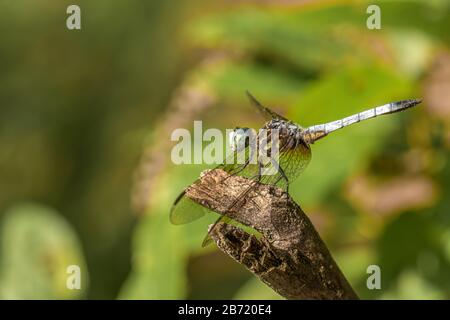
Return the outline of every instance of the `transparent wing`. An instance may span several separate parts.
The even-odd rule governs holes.
[[[189,223],[203,217],[209,210],[190,199],[186,195],[186,190],[183,190],[175,200],[170,212],[170,219],[171,223],[176,225]],[[251,170],[255,169],[245,163],[238,164],[236,160],[240,154],[244,154],[242,158],[248,157],[250,151],[248,147],[238,153],[233,153],[227,158],[224,164],[221,164],[212,170],[221,169],[232,175],[238,174],[244,176],[249,175]],[[187,188],[191,188],[195,189],[201,179],[197,179]],[[207,175],[212,171],[204,173]]]
[[[199,204],[195,202],[190,199],[185,195],[186,191],[183,191],[177,198],[174,203],[171,209],[170,214],[170,219],[171,223],[176,225],[185,224],[196,220],[202,217],[207,213],[207,209]]]
[[[278,119],[282,120],[289,121],[289,120],[264,106],[248,91],[246,91],[246,93],[252,105],[256,107],[263,116],[268,120],[274,119]]]

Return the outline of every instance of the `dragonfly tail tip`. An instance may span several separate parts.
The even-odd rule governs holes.
[[[417,105],[421,103],[422,103],[422,99],[413,99],[408,102],[410,103],[412,107]]]
[[[405,100],[397,102],[397,105],[402,107],[399,108],[401,109],[405,109],[409,108],[414,107],[419,104],[422,103],[422,99],[408,99],[410,100]]]

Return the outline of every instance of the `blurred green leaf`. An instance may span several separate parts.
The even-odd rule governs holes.
[[[423,278],[418,273],[411,270],[407,270],[400,275],[398,279],[396,287],[392,290],[382,295],[381,299],[389,299],[412,300],[420,300],[445,299],[446,297],[444,293],[433,285]]]
[[[379,257],[379,264],[382,269],[384,288],[387,289],[395,285],[395,279],[403,272],[408,269],[417,269],[421,276],[439,287],[448,289],[450,278],[447,271],[450,266],[445,256],[443,245],[442,228],[436,224],[434,216],[426,213],[406,212],[395,219],[385,227],[377,242],[377,246]]]
[[[233,299],[240,300],[244,300],[248,299],[255,300],[280,300],[284,298],[279,295],[269,287],[257,278],[253,277],[245,283],[234,296]]]
[[[286,11],[274,12],[253,8],[249,8],[208,16],[195,22],[189,30],[192,38],[199,44],[206,46],[220,48],[233,48],[240,51],[258,53],[263,56],[271,57],[297,67],[309,70],[314,70],[325,65],[333,65],[337,59],[342,56],[346,49],[345,39],[337,37],[329,31],[329,27],[338,24],[348,24],[350,12],[356,10],[348,6],[342,7],[326,7],[321,10]]]
[[[367,289],[366,284],[367,277],[369,276],[366,272],[368,266],[376,263],[376,257],[372,251],[369,248],[360,246],[362,247],[356,247],[344,248],[334,254],[334,257],[339,267],[349,282],[360,297],[360,298],[364,298]]]
[[[277,97],[276,102],[280,103],[280,99],[286,101],[291,101],[297,97],[299,91],[304,86],[304,81],[287,72],[259,64],[247,63],[231,63],[214,75],[210,80],[211,84],[224,100],[233,99],[237,99],[249,104],[248,100],[245,94],[246,90],[257,93],[259,99],[267,104],[274,102]]]
[[[129,277],[125,283],[119,295],[118,299],[181,299],[186,295],[185,262],[187,253],[184,244],[184,240],[181,236],[180,229],[173,228],[169,223],[168,214],[160,214],[153,212],[143,220],[142,220],[135,232],[133,243],[132,271]]]
[[[81,298],[86,291],[88,283],[88,273],[79,241],[73,229],[58,213],[51,209],[37,204],[28,203],[17,205],[7,211],[2,222],[1,229],[0,286],[0,297],[4,299],[70,299]],[[76,265],[80,267],[81,273],[81,289],[67,289],[66,282],[70,274],[66,273],[69,265]]]

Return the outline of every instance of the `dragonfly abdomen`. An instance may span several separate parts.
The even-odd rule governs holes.
[[[391,103],[380,106],[354,114],[345,118],[324,124],[316,125],[309,127],[303,131],[304,140],[308,143],[313,143],[318,140],[322,138],[332,132],[337,130],[362,121],[374,118],[381,115],[389,114],[402,111],[407,109],[413,107],[421,102],[420,100],[417,99],[405,100]]]

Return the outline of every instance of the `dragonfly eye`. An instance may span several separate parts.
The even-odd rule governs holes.
[[[250,135],[251,131],[250,128],[240,128],[238,127],[233,130],[229,135],[230,146],[232,151],[236,151],[239,152],[243,150],[249,145]]]

